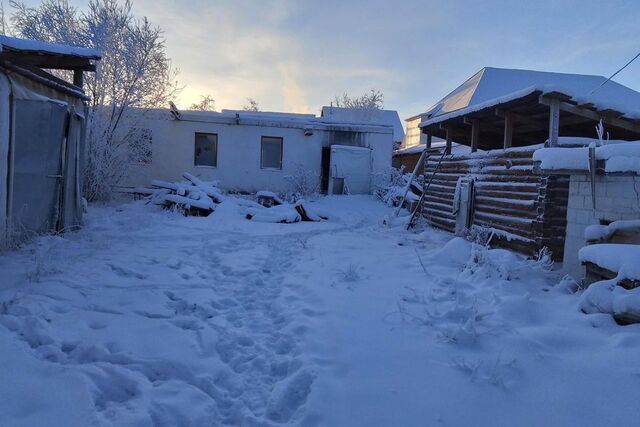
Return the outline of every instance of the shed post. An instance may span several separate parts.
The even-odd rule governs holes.
[[[557,145],[559,132],[560,106],[560,100],[556,97],[551,97],[549,104],[550,109],[549,130],[549,136],[548,141],[550,146],[554,146]]]
[[[79,69],[75,69],[73,72],[73,85],[78,87],[81,88],[83,87],[83,71]]]
[[[508,113],[506,113],[504,119],[504,135],[503,148],[506,149],[512,147],[513,125],[513,121],[512,116]]]
[[[471,152],[476,152],[478,148],[479,140],[479,138],[480,124],[478,119],[472,119],[471,122],[472,126],[471,145]]]
[[[426,148],[429,149],[431,148],[432,144],[432,134],[428,133],[427,135],[426,144]]]
[[[446,129],[446,145],[445,152],[447,155],[451,154],[452,148],[452,135],[451,127],[447,126]]]

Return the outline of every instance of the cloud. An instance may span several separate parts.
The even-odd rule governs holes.
[[[277,65],[281,76],[281,80],[283,103],[284,109],[288,111],[303,112],[312,112],[312,107],[308,104],[306,95],[299,80],[300,70],[300,66],[295,62],[284,62]]]

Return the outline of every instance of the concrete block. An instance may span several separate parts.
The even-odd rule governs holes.
[[[598,195],[596,192],[596,210],[599,211],[612,211],[614,210],[614,206],[613,199],[609,197]]]
[[[594,213],[592,210],[583,209],[579,211],[578,216],[578,223],[579,223],[586,226],[588,225],[597,224],[597,222],[595,218]]]
[[[569,197],[568,202],[568,208],[573,209],[581,209],[583,208],[584,198],[585,197],[577,195],[573,195]]]

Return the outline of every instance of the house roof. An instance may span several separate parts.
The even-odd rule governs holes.
[[[394,142],[399,142],[403,140],[404,136],[404,132],[403,125],[396,110],[367,109],[349,108],[326,106],[322,107],[321,117],[331,122],[338,123],[365,123],[373,125],[384,125],[393,127]]]
[[[260,126],[323,130],[330,131],[346,131],[379,133],[392,135],[393,129],[389,126],[381,123],[369,122],[348,122],[332,120],[325,117],[318,117],[312,114],[287,113],[275,112],[258,112],[231,110],[222,110],[222,112],[181,110],[179,120],[201,122],[227,124],[240,124]],[[152,110],[157,113],[167,114],[169,110],[164,109]]]
[[[316,118],[315,114],[301,113],[275,112],[269,111],[250,111],[244,110],[222,109],[221,112],[223,114],[232,114],[230,115],[240,114],[244,117],[252,117],[275,118],[282,119],[303,120],[307,120]]]
[[[41,41],[17,38],[5,36],[0,36],[0,59],[8,60],[17,64],[33,66],[40,68],[81,70],[88,71],[95,71],[95,66],[94,61],[101,59],[100,51],[93,49],[45,42]]]
[[[610,109],[624,113],[624,117],[632,119],[640,119],[640,93],[613,81],[608,81],[605,85],[606,78],[602,76],[559,73],[485,67],[476,73],[423,114],[424,119],[421,127],[453,117],[462,115],[500,104],[515,99],[520,98],[535,92],[549,93],[553,92],[564,94],[580,105],[588,103],[600,110]]]

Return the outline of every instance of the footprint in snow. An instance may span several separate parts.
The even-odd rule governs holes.
[[[115,265],[108,263],[110,264],[107,264],[111,269],[113,271],[118,275],[122,277],[134,277],[141,280],[147,279],[147,276],[137,272],[121,267]]]

